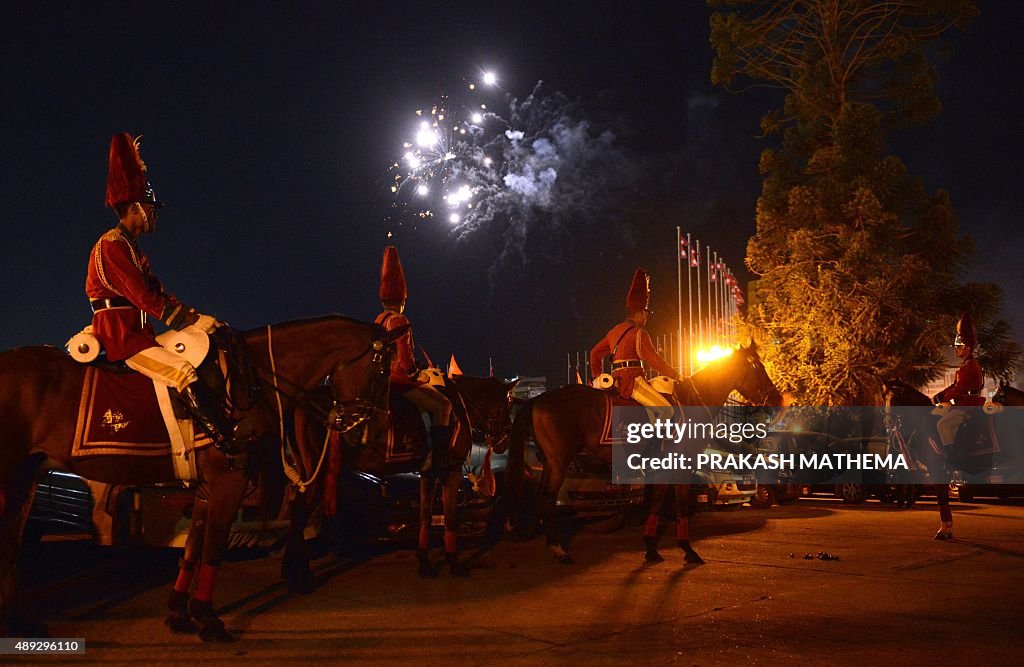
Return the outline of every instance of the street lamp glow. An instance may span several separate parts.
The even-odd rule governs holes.
[[[471,118],[472,122],[478,124],[482,123],[483,119],[483,118],[482,114],[478,113],[474,113]]]
[[[429,193],[429,189],[426,185],[422,184],[417,187],[416,191],[418,195],[423,196],[427,195]]]
[[[405,154],[404,156],[410,168],[414,170],[419,169],[421,165],[421,161],[415,154],[410,151]]]
[[[485,72],[483,75],[483,83],[490,86],[495,85],[497,80],[496,75],[492,72]]]
[[[452,213],[449,217],[449,221],[453,224],[457,224],[460,220],[460,216],[456,213]]]
[[[723,348],[717,345],[713,345],[709,350],[699,350],[696,355],[697,361],[703,365],[724,357],[728,356],[732,353],[732,349],[728,348]]]

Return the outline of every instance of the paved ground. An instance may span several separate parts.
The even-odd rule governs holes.
[[[797,505],[701,514],[691,522],[696,546],[708,564],[685,568],[669,534],[662,539],[666,563],[643,565],[638,526],[630,526],[611,534],[578,533],[570,542],[576,566],[554,564],[540,538],[524,543],[502,543],[484,552],[468,551],[473,569],[470,579],[419,580],[412,551],[395,550],[358,561],[328,557],[316,561],[319,590],[308,596],[290,596],[276,578],[279,561],[271,558],[231,563],[224,570],[216,600],[228,625],[241,639],[231,645],[203,645],[196,638],[170,636],[161,624],[163,604],[173,575],[175,553],[148,551],[132,555],[76,545],[44,543],[45,558],[28,565],[34,599],[48,614],[53,636],[85,637],[90,651],[77,660],[126,663],[213,663],[237,661],[263,665],[294,661],[435,664],[716,664],[936,664],[967,661],[977,664],[1021,664],[1024,659],[1024,506],[1006,503],[954,505],[956,541],[936,543],[930,539],[938,523],[935,505],[926,501],[907,511],[872,503],[856,508],[825,500],[801,500]],[[61,581],[45,583],[37,565],[48,557],[61,560]],[[838,561],[804,560],[803,555],[823,551],[840,557]]]

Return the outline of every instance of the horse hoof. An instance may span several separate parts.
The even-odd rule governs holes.
[[[212,643],[231,643],[237,641],[236,637],[227,631],[223,623],[220,619],[212,619],[204,624],[199,633],[200,638],[203,642]]]
[[[194,634],[199,632],[199,626],[189,618],[173,615],[166,617],[164,622],[173,634]]]
[[[945,530],[941,529],[934,535],[933,540],[944,541],[953,539],[953,534],[951,530]]]
[[[467,567],[456,558],[453,557],[448,559],[448,561],[450,568],[450,575],[453,577],[469,577],[469,571]]]
[[[428,562],[420,562],[418,569],[418,573],[421,578],[426,579],[432,579],[438,576],[437,570]]]
[[[664,562],[664,559],[657,550],[648,550],[645,554],[645,562],[651,564]]]
[[[684,556],[684,562],[688,564],[699,565],[705,564],[705,562],[696,552],[691,550],[686,552]]]
[[[565,565],[570,565],[574,564],[574,561],[570,555],[566,554],[556,556],[557,563]]]

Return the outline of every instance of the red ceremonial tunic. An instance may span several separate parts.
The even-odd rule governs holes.
[[[393,387],[401,392],[421,385],[414,375],[416,371],[416,364],[413,351],[414,345],[410,320],[403,314],[388,310],[384,310],[375,318],[375,323],[390,331],[404,325],[410,325],[409,331],[396,341],[396,350],[391,362],[391,369],[390,380]]]
[[[156,346],[155,333],[151,325],[144,321],[143,313],[161,320],[169,319],[169,314],[182,307],[174,296],[166,292],[158,279],[153,275],[148,260],[140,250],[132,237],[122,226],[118,225],[104,234],[96,243],[90,255],[85,286],[89,300],[124,298],[132,305],[101,309],[94,313],[92,321],[93,332],[101,343],[110,361],[123,360],[145,349]]]
[[[659,374],[674,378],[677,372],[657,352],[646,330],[628,319],[612,328],[605,337],[591,350],[590,359],[592,375],[596,377],[602,373],[602,364],[604,357],[614,352],[612,362],[633,361],[642,361]],[[612,371],[617,389],[622,397],[631,398],[634,382],[637,377],[646,377],[642,366],[632,366]]]
[[[975,358],[971,356],[963,360],[955,375],[954,383],[941,392],[942,401],[952,401],[959,406],[984,406],[985,398],[980,393],[984,385],[983,375],[980,365]]]

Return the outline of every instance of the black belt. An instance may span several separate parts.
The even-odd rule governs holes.
[[[613,372],[621,369],[633,367],[641,367],[643,363],[639,360],[627,360],[625,361],[613,362],[611,367]]]
[[[127,299],[120,297],[114,297],[112,298],[94,299],[90,301],[90,305],[93,312],[95,313],[105,309],[113,308],[134,307]]]

